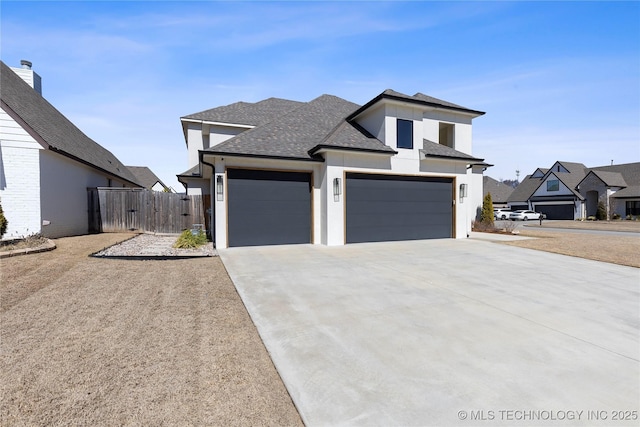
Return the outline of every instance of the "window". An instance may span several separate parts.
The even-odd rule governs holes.
[[[548,180],[547,183],[547,191],[559,191],[559,180]]]
[[[413,149],[413,122],[409,120],[397,119],[397,148]]]
[[[454,139],[454,124],[446,123],[439,123],[439,144],[447,146],[451,148],[455,148]]]
[[[640,201],[627,201],[626,204],[626,215],[629,215],[636,216],[640,215]]]

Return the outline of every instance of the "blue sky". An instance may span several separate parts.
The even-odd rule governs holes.
[[[110,150],[127,165],[148,165],[165,183],[183,191],[174,175],[187,169],[187,153],[179,117],[236,101],[254,102],[271,96],[307,101],[327,92],[362,105],[389,87],[405,94],[420,92],[488,113],[474,121],[474,154],[495,165],[485,173],[497,179],[515,179],[517,169],[521,179],[539,167],[549,167],[557,160],[580,162],[593,166],[640,161],[640,2],[252,2],[166,1],[124,2],[14,2],[3,0],[0,4],[0,57],[10,66],[19,66],[21,58],[30,60],[43,82],[43,95],[84,132]]]

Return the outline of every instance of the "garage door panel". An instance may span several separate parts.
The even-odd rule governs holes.
[[[405,240],[452,237],[452,199],[453,195],[452,178],[407,177],[384,175],[372,175],[348,173],[346,177],[346,237],[347,243],[364,242]]]
[[[228,229],[229,247],[242,246],[311,243],[311,173],[229,169],[227,173],[228,181]]]
[[[545,205],[536,205],[536,211],[543,212],[546,216],[547,219],[562,220],[574,220],[574,207],[573,203],[571,204]]]

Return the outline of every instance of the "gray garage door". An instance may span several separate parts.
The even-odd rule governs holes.
[[[405,177],[348,173],[346,177],[346,243],[444,238],[453,237],[453,212],[452,208],[453,192],[453,180],[448,178]]]
[[[288,244],[311,243],[311,173],[228,169],[227,173],[228,185],[228,238],[230,247],[243,246]]]
[[[564,220],[574,220],[574,204],[561,204],[559,205],[536,205],[536,212],[541,212],[545,214],[547,219]]]

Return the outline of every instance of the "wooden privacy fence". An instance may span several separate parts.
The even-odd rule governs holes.
[[[210,196],[189,195],[159,192],[142,189],[97,187],[99,188],[88,188],[89,232],[109,232],[138,231],[162,233],[179,233],[186,229],[192,229],[195,224],[201,224],[204,229],[209,230],[209,220],[207,213]]]

